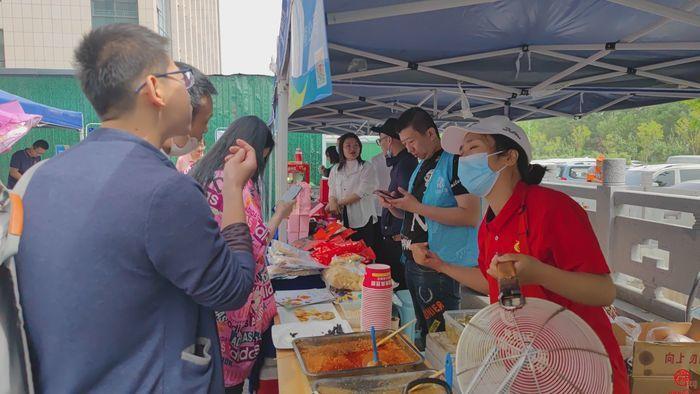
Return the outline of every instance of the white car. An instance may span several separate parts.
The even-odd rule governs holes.
[[[700,180],[700,164],[657,164],[655,165],[647,165],[629,168],[626,173],[625,180],[626,185],[631,186],[641,186],[644,172],[650,174],[654,186],[665,187],[673,186],[683,182],[695,180]]]
[[[679,155],[675,156],[669,156],[666,162],[668,164],[700,164],[700,155]]]

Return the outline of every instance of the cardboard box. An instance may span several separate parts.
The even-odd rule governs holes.
[[[675,378],[671,377],[633,377],[631,383],[631,394],[646,394],[650,393],[659,394],[693,394],[700,393],[698,386],[698,374],[684,374]]]
[[[641,331],[638,339],[634,344],[632,367],[631,389],[633,394],[642,393],[679,394],[700,394],[698,387],[700,371],[700,341],[700,320],[695,319],[692,323],[664,322],[650,322],[640,323]],[[697,341],[693,343],[677,343],[663,342],[663,338],[657,338],[657,341],[646,341],[647,335],[651,330],[658,327],[668,327],[663,332],[655,331],[654,334],[668,335],[669,332],[686,336]],[[613,326],[615,334],[619,344],[624,345],[625,341],[625,334],[619,327]]]
[[[672,377],[684,370],[700,373],[700,342],[687,343],[651,342],[646,342],[647,333],[652,329],[658,327],[668,327],[672,333],[684,335],[694,332],[690,327],[694,324],[700,324],[700,320],[696,320],[692,323],[659,322],[641,323],[642,331],[639,337],[641,339],[634,343],[632,377]],[[690,338],[697,341],[699,338]]]

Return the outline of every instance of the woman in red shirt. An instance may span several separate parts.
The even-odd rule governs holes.
[[[578,204],[564,193],[539,186],[545,171],[543,167],[531,164],[531,146],[523,130],[504,116],[491,116],[465,129],[449,126],[442,137],[443,150],[461,155],[458,173],[462,184],[472,193],[485,198],[489,206],[479,231],[478,241],[479,251],[479,268],[460,267],[443,262],[423,244],[412,245],[416,262],[446,274],[473,289],[489,295],[492,303],[498,301],[497,263],[513,262],[524,296],[542,298],[563,306],[580,316],[597,333],[609,356],[613,371],[614,393],[629,393],[627,372],[609,320],[603,308],[613,302],[616,293],[609,269],[586,213]]]

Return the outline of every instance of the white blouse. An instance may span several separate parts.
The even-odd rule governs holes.
[[[329,177],[329,197],[334,197],[339,201],[355,193],[361,200],[346,207],[350,228],[359,228],[365,226],[372,217],[373,223],[376,216],[376,210],[374,204],[373,194],[377,187],[377,179],[374,167],[370,162],[365,162],[361,165],[356,161],[347,161],[342,170],[338,170],[339,165],[335,165],[331,170]]]

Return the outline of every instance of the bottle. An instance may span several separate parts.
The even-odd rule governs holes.
[[[298,162],[303,162],[303,153],[299,146],[298,148],[297,146],[295,153],[295,161]]]

